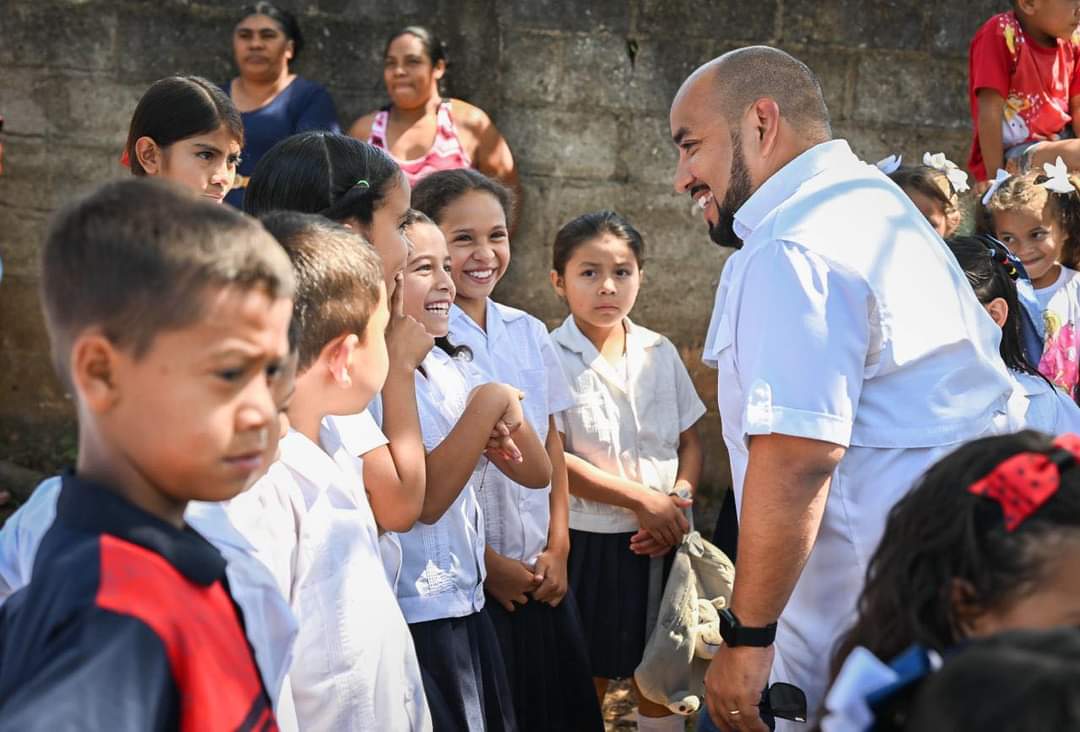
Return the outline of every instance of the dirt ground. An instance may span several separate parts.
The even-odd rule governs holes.
[[[611,682],[602,708],[606,732],[626,732],[632,730],[637,730],[636,719],[636,708],[632,695],[629,680]],[[695,726],[691,719],[686,726],[687,732],[694,732]]]

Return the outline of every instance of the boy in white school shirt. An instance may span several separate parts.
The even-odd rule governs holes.
[[[360,465],[333,430],[320,432],[326,415],[360,413],[383,385],[389,366],[384,332],[390,315],[378,257],[358,235],[321,217],[290,212],[269,213],[262,222],[286,250],[294,264],[298,283],[294,316],[298,329],[299,372],[289,414],[293,429],[281,440],[281,457],[264,478],[226,508],[233,523],[255,547],[256,555],[272,570],[301,623],[294,661],[288,680],[299,730],[431,730],[431,723],[412,639],[382,567],[376,523],[364,490]]]

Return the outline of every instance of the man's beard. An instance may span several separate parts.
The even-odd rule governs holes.
[[[718,206],[718,220],[716,224],[709,223],[709,235],[711,240],[720,246],[740,249],[743,244],[742,239],[734,231],[735,214],[752,194],[750,177],[741,148],[741,137],[738,130],[733,130],[731,134],[733,153],[728,189],[723,199]]]

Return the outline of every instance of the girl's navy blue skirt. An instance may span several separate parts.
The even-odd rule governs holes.
[[[490,732],[516,732],[517,726],[506,671],[495,632],[488,614],[480,612],[460,618],[450,618],[411,624],[409,626],[414,642],[434,728],[438,732],[471,732],[475,730]]]
[[[593,676],[598,678],[619,679],[632,677],[643,657],[646,644],[646,617],[648,602],[650,558],[633,554],[629,548],[632,533],[604,534],[571,529],[568,568],[571,589],[575,596],[580,613]],[[670,553],[665,570],[665,578],[674,554]]]
[[[552,729],[579,732],[603,732],[604,726],[594,686],[580,621],[572,590],[556,608],[530,598],[526,605],[516,605],[514,612],[508,612],[489,594],[483,611],[491,617],[503,655],[520,732],[547,732]]]

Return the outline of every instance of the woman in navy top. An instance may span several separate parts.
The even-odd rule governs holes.
[[[233,37],[234,56],[240,73],[224,88],[242,115],[245,133],[245,144],[234,187],[225,200],[242,209],[244,189],[258,161],[276,142],[298,132],[312,130],[341,131],[332,98],[323,86],[289,72],[289,62],[296,59],[304,44],[298,23],[292,14],[268,2],[258,2],[246,9],[243,19],[235,26]]]

